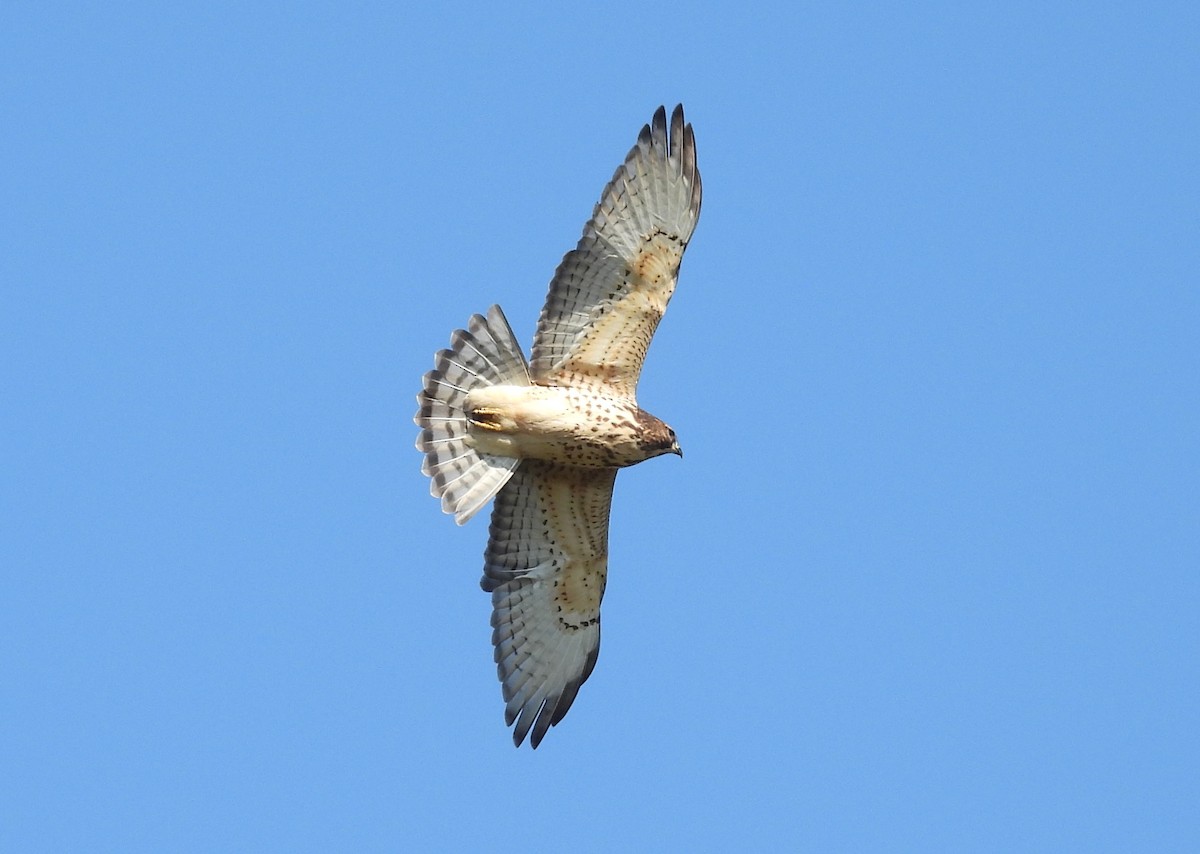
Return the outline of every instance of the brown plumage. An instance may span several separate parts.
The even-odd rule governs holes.
[[[520,745],[527,735],[536,748],[548,729],[562,719],[595,665],[599,643],[599,610],[606,582],[609,507],[617,469],[666,453],[681,454],[673,429],[638,406],[635,391],[649,343],[673,293],[683,254],[700,215],[701,191],[693,131],[677,105],[669,123],[661,106],[602,194],[578,244],[559,264],[540,317],[529,364],[498,305],[453,334],[450,348],[437,353],[435,369],[426,375],[415,421],[422,428],[416,445],[425,455],[423,471],[431,477],[431,490],[461,525],[495,496],[482,587],[492,594],[495,658],[515,744]]]

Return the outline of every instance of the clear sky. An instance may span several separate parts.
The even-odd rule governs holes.
[[[0,849],[12,851],[777,850],[1183,851],[1200,847],[1200,243],[1200,7],[1193,3],[985,4],[712,4],[206,4],[7,4],[0,16],[0,395]],[[638,392],[643,405],[675,427],[687,456],[655,459],[617,477],[601,659],[570,713],[536,752],[512,748],[490,652],[489,597],[478,589],[487,515],[459,529],[428,494],[411,421],[421,377],[456,326],[498,301],[527,348],[549,279],[611,174],[657,106],[680,101],[695,127],[705,208]]]

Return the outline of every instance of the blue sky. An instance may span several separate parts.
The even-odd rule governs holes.
[[[0,31],[2,501],[0,628],[0,847],[9,850],[893,850],[1193,850],[1200,842],[1197,724],[1200,587],[1200,173],[1200,14],[1194,4],[842,4],[533,6],[403,10],[400,4],[9,4]],[[512,748],[491,657],[488,597],[477,588],[487,519],[457,528],[427,493],[411,421],[421,374],[468,315],[500,302],[527,348],[548,281],[608,178],[658,104],[679,101],[695,126],[705,209],[639,389],[642,404],[676,428],[687,457],[655,459],[617,478],[601,660],[570,713],[536,752]]]

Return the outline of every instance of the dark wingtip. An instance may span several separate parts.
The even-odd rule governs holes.
[[[656,110],[653,116],[653,125],[657,127],[660,126],[665,128],[666,124],[666,116],[665,105],[660,105]]]

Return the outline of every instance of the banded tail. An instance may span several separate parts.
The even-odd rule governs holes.
[[[435,354],[435,369],[424,375],[424,387],[418,398],[420,408],[413,421],[422,428],[415,446],[426,455],[421,471],[431,477],[431,495],[440,498],[444,512],[454,515],[457,524],[463,524],[482,508],[509,479],[521,461],[517,458],[478,453],[468,442],[468,419],[464,408],[468,393],[476,388],[494,385],[529,385],[528,366],[519,344],[499,306],[493,304],[486,317],[477,314],[471,317],[467,329],[453,332],[450,347]]]

